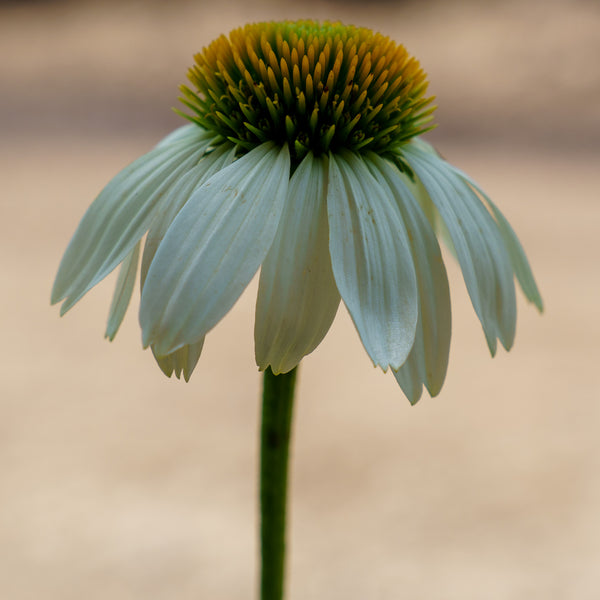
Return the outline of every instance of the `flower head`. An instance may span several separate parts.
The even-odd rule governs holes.
[[[432,98],[426,97],[427,80],[417,61],[400,45],[367,29],[309,21],[250,24],[217,39],[198,55],[188,77],[192,87],[182,87],[182,101],[193,113],[183,115],[193,123],[175,131],[117,175],[89,207],[63,257],[53,290],[52,302],[63,300],[62,314],[121,263],[106,335],[114,338],[132,294],[143,236],[140,319],[144,346],[150,346],[163,372],[189,378],[199,358],[206,334],[224,317],[260,268],[255,327],[256,360],[259,368],[281,373],[291,370],[323,340],[343,299],[372,363],[391,370],[411,402],[419,400],[424,384],[432,396],[441,390],[448,363],[451,322],[448,282],[436,234],[442,232],[459,262],[473,305],[493,355],[498,339],[507,350],[513,343],[516,319],[514,275],[528,299],[542,309],[541,299],[522,247],[506,219],[473,180],[445,161],[420,137],[430,126]]]
[[[419,64],[405,49],[387,38],[368,29],[344,26],[339,23],[318,23],[310,21],[252,24],[233,31],[229,37],[221,36],[195,58],[196,64],[189,72],[189,78],[197,91],[182,86],[183,102],[196,114],[191,119],[203,128],[215,131],[247,151],[267,141],[288,146],[293,161],[297,164],[310,152],[317,156],[346,150],[390,153],[392,148],[425,131],[433,109],[428,107],[432,99],[424,97],[427,86],[426,77]]]

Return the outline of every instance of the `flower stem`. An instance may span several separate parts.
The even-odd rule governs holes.
[[[261,435],[260,495],[261,582],[261,600],[282,600],[284,586],[286,509],[288,460],[293,404],[293,399],[297,368],[285,374],[274,375],[269,367],[264,373],[263,401]]]

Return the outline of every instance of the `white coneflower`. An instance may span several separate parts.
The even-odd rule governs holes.
[[[391,370],[411,402],[419,400],[424,384],[432,396],[438,393],[445,378],[449,352],[451,317],[448,282],[436,235],[440,226],[447,233],[492,355],[498,339],[507,350],[513,343],[516,319],[514,275],[528,298],[541,310],[542,302],[522,247],[505,217],[471,179],[441,158],[419,136],[428,130],[433,109],[424,71],[402,46],[367,29],[332,23],[301,21],[251,24],[220,37],[197,55],[189,76],[191,87],[182,87],[184,104],[192,110],[191,124],[177,130],[115,177],[89,207],[63,257],[52,293],[52,302],[63,300],[62,314],[121,263],[121,269],[105,335],[114,338],[132,294],[143,235],[147,234],[142,255],[140,320],[144,346],[150,346],[163,372],[189,378],[199,358],[205,335],[223,318],[261,267],[255,326],[256,361],[260,369],[286,374],[319,345],[332,323],[341,297],[374,364]]]

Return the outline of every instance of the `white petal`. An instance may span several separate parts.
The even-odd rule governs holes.
[[[199,164],[192,168],[173,185],[169,191],[169,201],[156,216],[145,240],[141,271],[141,287],[143,288],[147,273],[154,255],[168,228],[181,209],[196,189],[213,175],[230,164],[235,160],[235,145],[225,141],[212,151],[201,158]]]
[[[516,234],[508,221],[496,206],[487,196],[484,196],[488,202],[491,210],[498,224],[498,228],[501,234],[508,252],[514,272],[525,295],[529,301],[533,302],[541,313],[543,310],[543,301],[535,280],[529,263],[522,246]]]
[[[403,365],[397,370],[393,371],[394,377],[411,404],[414,405],[419,401],[422,395],[423,385],[426,379],[425,367],[424,346],[421,311],[419,309],[419,322],[417,326],[414,343],[409,356]]]
[[[403,180],[408,187],[426,216],[429,223],[436,235],[445,245],[456,260],[457,257],[456,252],[450,235],[448,229],[431,199],[427,191],[420,180],[416,178],[412,180],[403,173]]]
[[[539,311],[543,311],[543,302],[536,283],[527,258],[518,238],[508,221],[489,197],[473,179],[462,171],[449,163],[445,163],[447,167],[474,188],[477,192],[486,202],[494,217],[510,258],[513,269],[522,289],[529,301],[533,302]],[[435,156],[439,156],[435,149],[429,144],[420,139],[415,139],[413,143],[425,152]]]
[[[362,159],[356,155],[348,153],[330,158],[328,201],[328,212],[330,231],[330,251],[334,275],[338,288],[358,331],[365,348],[375,365],[379,365],[385,370],[389,366],[396,370],[404,363],[413,344],[418,316],[416,277],[407,234],[401,215],[395,200],[373,177]]]
[[[165,356],[157,355],[153,345],[152,350],[157,363],[165,375],[169,377],[174,373],[178,379],[183,375],[186,382],[188,382],[195,367],[200,357],[204,342],[204,337],[199,342],[192,344],[183,346],[174,352]]]
[[[224,142],[208,154],[201,158],[200,163],[183,176],[170,190],[171,200],[156,218],[146,238],[142,262],[141,275],[141,288],[143,289],[148,270],[159,244],[173,220],[196,188],[218,171],[233,162],[235,155],[235,145]],[[163,372],[169,377],[175,372],[176,377],[180,378],[183,372],[184,380],[188,382],[200,356],[204,342],[202,337],[198,343],[183,346],[174,352],[165,356],[158,356],[153,345],[152,350],[156,361]]]
[[[256,148],[212,177],[195,191],[171,224],[152,261],[142,294],[140,314],[144,346],[155,344],[158,355],[168,355],[183,345],[197,342],[228,312],[258,269],[274,239],[288,188],[290,161],[287,145],[280,149],[269,142]]]
[[[403,180],[411,191],[411,193],[417,201],[421,209],[434,231],[437,232],[441,220],[438,212],[429,195],[420,180],[416,179],[413,181],[408,177],[404,176]]]
[[[340,298],[333,276],[328,244],[329,238],[327,216],[327,160],[307,154],[291,178],[287,198],[275,240],[262,266],[261,271],[256,311],[255,332],[256,361],[261,371],[270,366],[275,374],[288,372],[298,364],[303,357],[315,349],[328,331],[335,316]]]
[[[449,230],[474,308],[482,324],[491,355],[496,352],[496,338],[500,339],[505,348],[510,348],[514,339],[516,320],[516,306],[512,268],[496,223],[470,186],[454,173],[443,160],[421,149],[415,144],[407,144],[403,149],[403,155],[424,185]]]
[[[130,253],[121,264],[118,278],[109,313],[107,328],[104,336],[112,342],[121,324],[128,306],[130,302],[135,282],[136,275],[139,256],[140,243],[138,242]]]
[[[425,384],[431,396],[437,395],[442,387],[447,370],[451,333],[451,313],[449,287],[446,271],[435,234],[429,223],[427,218],[406,184],[407,178],[391,163],[374,155],[370,155],[367,164],[373,165],[376,178],[390,189],[398,204],[408,232],[417,279],[419,298],[419,317],[414,345],[407,360],[394,375],[412,404],[420,398],[423,384]]]
[[[533,302],[540,312],[543,311],[543,302],[527,258],[520,242],[516,234],[508,221],[495,204],[474,180],[464,173],[452,165],[448,166],[462,179],[475,189],[488,205],[496,221],[499,230],[509,255],[512,267],[516,276],[525,295],[529,301]]]
[[[171,132],[156,144],[155,148],[164,148],[165,146],[180,142],[187,139],[198,139],[200,135],[208,142],[215,138],[214,132],[205,131],[196,124],[187,124]]]
[[[140,158],[119,173],[104,189],[88,209],[68,246],[59,268],[52,293],[52,304],[66,298],[61,308],[62,315],[70,308],[88,291],[115,268],[127,255],[148,229],[154,217],[164,203],[169,201],[168,189],[178,178],[195,165],[205,150],[207,143],[205,133],[200,128],[196,137],[188,136],[183,140],[153,150]]]

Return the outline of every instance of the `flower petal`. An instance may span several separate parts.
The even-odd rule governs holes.
[[[455,249],[450,235],[448,229],[431,199],[427,191],[420,180],[415,177],[413,182],[409,177],[403,175],[403,180],[419,204],[436,236],[441,240],[455,259],[457,258]]]
[[[234,161],[236,146],[225,141],[212,151],[201,158],[199,163],[174,184],[170,191],[170,201],[156,218],[146,237],[141,270],[141,289],[143,290],[148,270],[158,247],[171,223],[197,187],[217,172]],[[203,337],[197,342],[190,345],[185,345],[174,352],[165,356],[158,356],[153,345],[152,347],[153,355],[162,371],[169,377],[174,373],[178,379],[183,372],[184,380],[188,382],[199,359],[205,338]]]
[[[191,169],[174,184],[169,191],[169,202],[165,204],[155,218],[146,238],[142,260],[141,275],[141,287],[143,288],[146,276],[152,260],[160,243],[174,219],[196,189],[213,175],[234,161],[236,148],[234,144],[225,141],[211,152],[204,155],[196,166]]]
[[[448,280],[440,249],[434,232],[425,214],[406,183],[407,178],[390,162],[374,155],[370,155],[367,164],[372,165],[375,178],[389,190],[396,199],[409,235],[410,245],[415,266],[419,297],[419,317],[414,344],[406,362],[393,374],[413,405],[421,396],[422,384],[425,384],[431,396],[437,395],[442,387],[447,371],[451,333],[451,312]]]
[[[169,200],[168,189],[178,178],[195,165],[209,143],[206,133],[199,128],[195,136],[189,135],[180,141],[157,148],[140,158],[120,172],[103,190],[86,212],[65,252],[56,277],[51,299],[53,304],[66,297],[61,309],[62,315],[77,302],[82,296],[107,275],[123,260],[148,229],[160,206]]]
[[[195,367],[200,357],[205,338],[203,336],[200,341],[193,344],[185,345],[172,353],[165,356],[157,355],[154,345],[152,351],[157,363],[165,375],[171,377],[174,371],[176,376],[179,380],[182,373],[185,381],[188,382]]]
[[[167,229],[181,208],[185,204],[196,187],[223,167],[233,162],[235,153],[235,145],[224,142],[212,151],[201,158],[199,164],[194,167],[173,184],[169,191],[170,202],[165,205],[155,219],[149,231],[145,242],[141,272],[141,288],[143,289],[146,275],[157,248]],[[162,371],[170,377],[174,371],[178,379],[182,372],[186,381],[188,381],[199,359],[204,341],[203,337],[198,343],[184,346],[173,353],[165,356],[158,356],[152,347],[154,356]],[[181,129],[190,129],[196,126],[187,126]],[[166,138],[161,145],[166,143]]]
[[[419,306],[419,320],[415,336],[415,340],[409,356],[405,362],[398,370],[392,371],[397,382],[408,399],[411,405],[415,405],[420,400],[423,390],[423,385],[426,379],[425,364],[425,354],[422,323],[422,314]]]
[[[416,144],[406,144],[403,148],[403,155],[422,183],[436,206],[449,231],[473,305],[482,325],[491,354],[495,354],[497,337],[504,346],[508,350],[513,343],[516,323],[516,306],[513,275],[509,259],[496,223],[470,186],[453,172],[445,161],[430,153],[425,151]]]
[[[328,331],[335,316],[340,299],[333,275],[328,245],[329,239],[327,216],[327,159],[315,158],[310,152],[303,160],[291,178],[288,194],[276,237],[262,266],[256,310],[255,333],[255,348],[257,364],[262,371],[270,366],[275,374],[288,372],[298,364],[302,358],[316,348]]]
[[[541,313],[543,310],[543,302],[536,283],[527,258],[518,238],[510,224],[495,204],[476,182],[468,175],[450,163],[446,163],[446,166],[472,187],[486,202],[494,217],[511,261],[512,267],[523,291],[529,301],[533,302]],[[425,152],[435,156],[439,156],[434,148],[422,140],[416,138],[413,143]]]
[[[494,217],[506,248],[508,252],[513,270],[526,297],[530,301],[537,307],[541,313],[543,310],[543,301],[524,250],[516,234],[507,219],[489,197],[473,179],[452,165],[448,166],[463,180],[476,190],[477,193],[482,197],[489,207]]]
[[[358,331],[365,348],[375,365],[379,365],[385,370],[389,366],[397,370],[407,358],[414,341],[418,315],[417,282],[406,229],[395,199],[375,179],[360,156],[348,153],[330,157],[328,204],[330,235],[330,251],[334,275],[338,288]]]
[[[121,264],[116,286],[111,305],[105,337],[112,341],[118,331],[130,302],[136,278],[139,255],[140,243],[139,241],[130,253]]]
[[[189,124],[180,127],[173,131],[163,138],[156,144],[155,148],[163,148],[169,145],[186,140],[197,139],[200,134],[206,139],[207,143],[211,141],[215,138],[214,132],[204,131],[196,124]]]
[[[291,159],[286,145],[280,148],[269,142],[254,149],[234,163],[217,173],[195,191],[170,226],[151,263],[142,294],[140,313],[144,347],[154,343],[157,354],[167,355],[184,345],[197,342],[228,312],[258,269],[274,239],[287,192]]]

